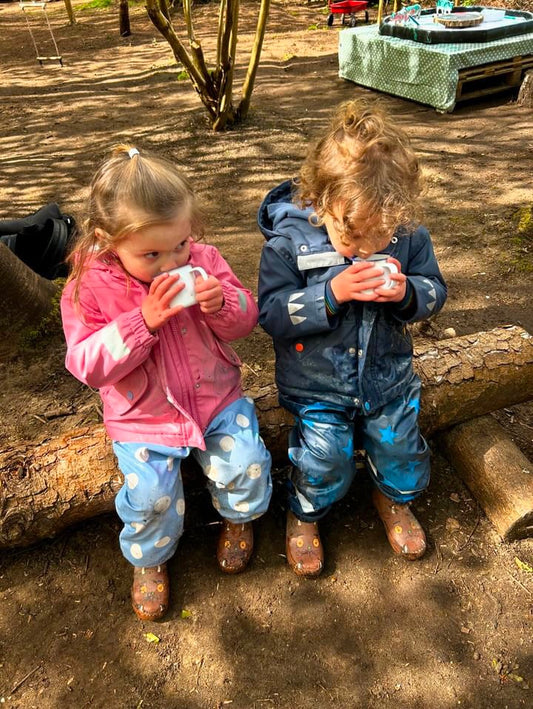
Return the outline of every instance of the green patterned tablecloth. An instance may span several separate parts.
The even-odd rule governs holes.
[[[533,54],[533,33],[482,43],[444,44],[430,45],[397,38],[379,35],[377,24],[342,30],[339,34],[339,76],[365,86],[430,105],[441,111],[452,111],[455,105],[459,69]]]

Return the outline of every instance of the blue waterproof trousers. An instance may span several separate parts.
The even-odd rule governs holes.
[[[368,468],[375,484],[386,496],[400,504],[404,504],[414,499],[428,487],[430,474],[429,449],[419,431],[418,418],[420,395],[420,382],[415,375],[403,394],[371,414],[358,407],[351,408],[301,399],[280,398],[281,404],[295,416],[295,425],[289,436],[289,457],[294,466],[289,477],[289,507],[301,521],[316,521],[327,513],[331,505],[346,494],[355,476],[354,450],[365,449]]]
[[[271,474],[271,457],[259,435],[259,429],[253,401],[247,397],[236,400],[216,416],[204,432],[206,451],[184,447],[178,448],[147,443],[112,443],[125,481],[116,498],[116,509],[124,525],[120,535],[120,544],[123,555],[134,566],[152,567],[164,563],[174,555],[183,529],[185,502],[180,468],[182,460],[190,454],[194,456],[204,471],[213,505],[225,519],[235,523],[244,523],[259,517],[267,510],[272,491]]]

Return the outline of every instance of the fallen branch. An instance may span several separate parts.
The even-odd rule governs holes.
[[[437,440],[441,449],[474,496],[503,539],[509,541],[533,535],[533,465],[523,454],[509,437],[501,425],[492,416],[488,415],[465,422],[439,434]]]

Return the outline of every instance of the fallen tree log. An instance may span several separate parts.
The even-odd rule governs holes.
[[[504,428],[489,414],[463,423],[441,433],[437,437],[439,447],[475,497],[477,501],[504,540],[509,541],[533,535],[533,466],[507,434]]]
[[[53,536],[70,525],[112,510],[115,495],[122,483],[109,440],[102,425],[78,430],[37,444],[29,444],[19,449],[0,453],[0,547],[24,546],[40,539]]]
[[[414,357],[414,367],[422,381],[422,395],[420,415],[420,426],[426,437],[430,437],[437,431],[499,409],[533,399],[533,336],[519,326],[509,326],[439,341],[415,340]],[[276,387],[269,381],[263,381],[249,388],[248,393],[255,399],[264,439],[277,460],[286,454],[287,431],[292,424],[292,417],[278,406]]]
[[[415,346],[414,365],[423,385],[420,418],[420,425],[426,436],[430,437],[437,431],[499,409],[533,399],[533,336],[519,326],[510,326],[439,341],[433,345],[422,344]]]
[[[23,546],[56,534],[71,524],[112,510],[114,497],[120,483],[120,477],[108,439],[102,425],[80,430],[37,444],[29,444],[18,450],[0,451],[0,548]],[[416,343],[414,362],[423,384],[420,419],[423,432],[427,436],[461,422],[533,398],[533,337],[521,328],[512,326],[440,341],[420,341]],[[271,383],[270,374],[262,375],[247,391],[256,401],[262,434],[276,464],[285,464],[287,435],[293,419],[278,405],[276,387]]]

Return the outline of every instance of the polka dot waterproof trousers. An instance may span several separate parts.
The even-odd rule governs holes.
[[[184,447],[177,448],[146,443],[112,443],[125,481],[116,498],[116,510],[124,525],[119,539],[123,555],[134,566],[152,567],[164,563],[175,553],[183,528],[185,502],[180,468],[182,460],[190,454],[194,456],[204,471],[214,507],[222,517],[236,523],[247,522],[259,517],[267,510],[272,492],[271,471],[271,457],[261,438],[253,400],[247,397],[236,400],[215,417],[204,433],[206,451]]]

